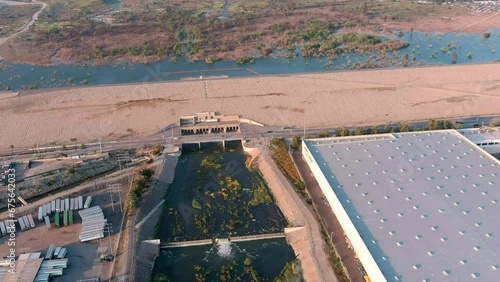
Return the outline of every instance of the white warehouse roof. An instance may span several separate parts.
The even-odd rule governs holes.
[[[480,281],[498,281],[500,274],[500,162],[484,151],[455,130],[443,130],[425,132],[384,134],[368,136],[344,137],[305,140],[305,145],[320,168],[329,185],[341,203],[383,275],[389,281],[468,281],[474,279]]]

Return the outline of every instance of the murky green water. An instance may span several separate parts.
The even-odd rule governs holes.
[[[286,220],[277,206],[273,203],[251,205],[256,189],[264,187],[272,198],[271,194],[260,175],[255,171],[249,170],[245,164],[247,158],[239,141],[228,141],[225,148],[217,143],[204,143],[199,149],[198,144],[185,145],[176,167],[174,182],[170,186],[166,198],[166,204],[158,225],[158,236],[163,243],[175,241],[187,241],[271,233],[282,233],[287,223]],[[172,281],[196,281],[195,274],[202,275],[206,280],[198,281],[251,281],[251,275],[258,275],[264,281],[273,281],[287,263],[295,258],[294,252],[284,239],[267,239],[245,242],[227,242],[210,245],[162,249],[153,269],[153,275],[165,274]],[[251,259],[252,270],[247,266]],[[197,204],[193,204],[193,199],[197,199]]]
[[[231,277],[228,281],[251,281],[245,270],[244,262],[247,258],[251,259],[253,267],[257,272],[262,281],[273,281],[280,273],[287,262],[292,261],[295,257],[293,250],[287,244],[285,239],[274,239],[270,240],[261,240],[248,242],[232,243],[226,243],[222,245],[212,246],[200,246],[166,249],[162,249],[160,255],[157,259],[153,271],[153,275],[160,273],[164,273],[169,277],[171,281],[180,281],[184,282],[195,281],[195,275],[202,272],[194,270],[196,265],[203,267],[207,281],[222,281],[220,276],[222,267],[227,266],[234,265]]]
[[[216,143],[203,143],[201,152],[196,145],[184,145],[182,154],[176,167],[174,182],[170,186],[165,198],[166,204],[160,222],[158,234],[162,242],[183,241],[240,236],[271,233],[281,233],[287,223],[285,217],[274,202],[252,205],[253,194],[261,186],[272,201],[272,195],[259,172],[249,170],[245,164],[247,157],[243,152],[240,142],[226,142],[226,149]],[[203,173],[201,163],[212,157],[215,168],[206,169]]]

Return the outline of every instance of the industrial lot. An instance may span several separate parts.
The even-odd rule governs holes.
[[[318,133],[323,136],[326,129],[290,129],[271,127],[235,116],[231,126],[237,130],[206,130],[202,128],[221,128],[228,122],[217,118],[223,116],[215,113],[200,113],[190,117],[183,117],[179,126],[171,126],[159,133],[163,138],[158,141],[144,140],[148,145],[141,146],[131,141],[65,148],[60,147],[44,148],[31,153],[4,157],[3,170],[21,168],[16,176],[16,185],[26,190],[18,194],[16,216],[11,220],[7,211],[0,214],[0,253],[9,254],[9,226],[16,226],[15,275],[8,273],[12,259],[4,254],[0,264],[0,281],[143,281],[159,253],[160,240],[153,240],[153,226],[159,218],[165,192],[156,188],[172,181],[176,160],[185,144],[221,143],[241,140],[245,149],[262,148],[265,155],[270,140],[285,138],[291,156],[302,159],[312,173],[316,185],[305,177],[306,191],[299,205],[317,215],[318,222],[326,227],[325,238],[331,241],[342,262],[345,274],[353,281],[405,281],[416,278],[421,281],[453,281],[460,277],[469,277],[485,281],[493,281],[500,270],[498,227],[495,220],[499,208],[500,194],[494,189],[500,181],[500,161],[493,156],[500,153],[500,132],[498,128],[484,126],[459,129],[387,133],[317,138]],[[139,212],[130,209],[130,194],[135,178],[147,169],[152,169],[151,183],[136,204]],[[306,265],[309,259],[318,263],[318,257],[304,253],[298,260]],[[298,136],[305,138],[294,154],[291,147]],[[293,232],[282,235],[296,248]],[[279,194],[272,190],[281,208],[286,211]],[[310,248],[322,251],[327,248],[324,242]],[[321,199],[317,198],[312,188],[319,184]],[[298,164],[298,171],[302,176],[307,172]],[[342,240],[332,235],[341,231]],[[304,273],[305,278],[316,274]],[[355,267],[349,266],[352,259]]]

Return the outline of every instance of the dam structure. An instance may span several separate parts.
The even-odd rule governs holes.
[[[192,246],[209,245],[213,245],[225,243],[230,242],[239,242],[259,240],[281,238],[286,238],[285,232],[280,233],[260,234],[255,235],[241,236],[223,238],[217,238],[201,240],[189,241],[178,242],[164,243],[159,246],[162,248],[168,248],[185,247]]]

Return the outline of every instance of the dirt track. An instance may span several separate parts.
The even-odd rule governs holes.
[[[36,0],[32,0],[31,4],[26,2],[6,1],[0,1],[0,4],[5,4],[11,6],[23,5],[40,4],[42,5],[39,11],[36,12],[31,18],[31,19],[26,25],[23,29],[18,32],[7,37],[0,38],[0,46],[9,40],[28,30],[30,26],[32,26],[37,19],[40,14],[47,6],[47,4]],[[0,61],[4,60],[3,59],[1,55],[0,56]]]

